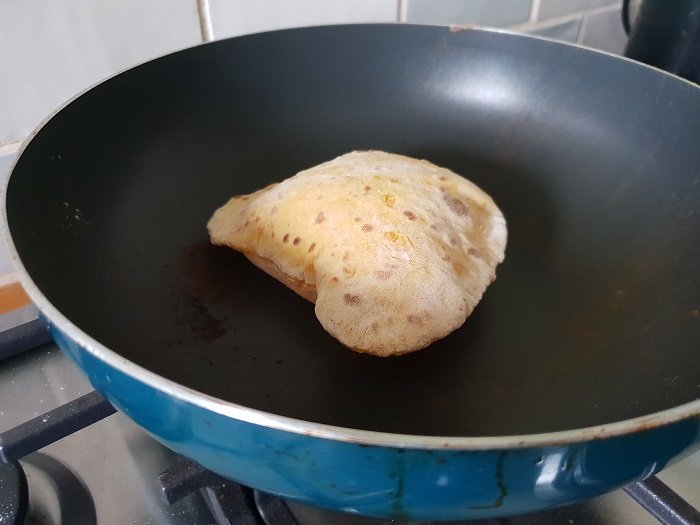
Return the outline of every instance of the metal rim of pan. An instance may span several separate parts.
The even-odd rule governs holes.
[[[11,261],[16,269],[17,278],[35,305],[55,326],[83,349],[102,361],[149,386],[177,399],[216,413],[245,422],[292,433],[345,442],[377,446],[423,449],[483,450],[557,446],[618,436],[663,426],[689,418],[700,416],[700,399],[650,414],[607,424],[553,432],[502,436],[442,436],[399,434],[349,428],[306,421],[262,411],[219,399],[167,379],[132,362],[92,338],[71,322],[47,299],[31,278],[21,261],[11,236],[7,218],[6,197],[10,176],[2,187],[2,235],[8,244]],[[603,55],[660,73],[697,89],[700,97],[700,86],[663,70],[612,53],[536,35],[527,35],[503,29],[486,28],[470,25],[454,25],[443,28],[452,32],[463,31],[482,31],[540,40]],[[135,64],[90,86],[65,102],[46,117],[27,137],[17,153],[12,169],[30,142],[53,117],[84,93],[120,74],[143,64]]]

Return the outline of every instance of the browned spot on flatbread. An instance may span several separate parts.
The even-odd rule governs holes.
[[[372,231],[373,230],[373,226],[371,224],[367,223],[366,223],[362,225],[361,229],[362,231],[367,233]]]
[[[482,256],[480,252],[475,248],[470,246],[467,251],[468,251],[468,254],[472,256],[477,258],[481,258]]]
[[[283,238],[283,242],[288,242],[289,236],[288,232],[287,234],[285,234]]]
[[[315,219],[314,224],[321,224],[327,220],[323,211],[320,211],[317,215]]]
[[[360,217],[355,217],[354,220],[356,222],[361,222],[362,220],[362,218]]]
[[[382,280],[386,280],[390,278],[393,274],[393,272],[389,270],[378,270],[374,272],[378,279]]]
[[[452,263],[452,267],[456,274],[460,276],[461,277],[465,277],[467,274],[466,268],[461,263],[457,261]]]
[[[301,238],[297,236],[298,237],[295,237],[293,241],[293,245],[298,245],[300,243],[301,239]]]
[[[451,211],[458,216],[465,216],[469,213],[469,209],[461,200],[446,193],[443,193],[443,199],[446,204]]]
[[[403,215],[407,217],[410,221],[414,221],[416,218],[416,214],[409,210],[405,210],[403,213]]]
[[[419,314],[409,314],[406,318],[409,324],[418,326],[422,326],[431,316],[426,312]]]
[[[316,244],[314,241],[309,247],[307,252],[310,253],[315,249],[316,245]]]
[[[374,333],[376,333],[378,332],[380,327],[379,323],[375,321],[371,324],[371,328]]]
[[[364,188],[364,193],[367,194],[371,191],[371,187],[369,185],[365,185]]]
[[[360,296],[347,293],[343,295],[344,303],[347,305],[355,305],[360,304],[361,300]]]

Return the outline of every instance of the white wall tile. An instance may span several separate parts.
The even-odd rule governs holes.
[[[620,10],[616,8],[587,16],[584,20],[582,28],[582,33],[579,39],[580,43],[587,46],[617,54],[623,54],[628,38],[624,31],[620,18]]]
[[[538,15],[538,20],[540,20],[567,15],[614,4],[620,5],[622,0],[540,0]]]
[[[216,39],[251,33],[286,28],[330,24],[374,22],[396,22],[398,13],[398,0],[260,0],[253,2],[249,0],[209,0],[213,34]]]
[[[543,36],[554,39],[575,43],[578,41],[579,33],[582,21],[581,17],[564,22],[553,24],[538,24],[527,30],[529,32],[533,34]]]
[[[407,14],[406,21],[412,23],[446,25],[455,24],[475,24],[489,26],[503,27],[524,22],[529,19],[532,0],[407,0]]]
[[[196,0],[32,0],[31,2],[0,0],[0,70],[2,77],[0,84],[0,144],[17,140],[25,136],[49,113],[67,99],[98,81],[120,70],[163,54],[200,43],[201,39]]]

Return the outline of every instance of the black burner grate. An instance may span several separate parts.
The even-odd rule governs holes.
[[[27,512],[28,500],[27,480],[21,467],[17,462],[0,464],[0,523],[4,525],[19,525],[24,523]]]
[[[663,525],[695,525],[700,524],[700,512],[687,502],[655,476],[641,482],[635,483],[625,488],[625,492],[637,501]]]
[[[187,459],[183,460],[161,474],[159,480],[166,500],[172,504],[188,495],[200,491],[218,524],[263,525],[298,525],[297,521],[284,500],[240,485],[224,478]]]
[[[112,414],[116,411],[109,402],[96,392],[92,392],[59,407],[0,434],[0,464],[19,460],[23,457],[86,427]]]

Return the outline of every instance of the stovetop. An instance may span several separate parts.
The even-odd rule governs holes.
[[[204,491],[195,491],[170,504],[166,500],[159,476],[184,460],[159,444],[121,413],[116,413],[20,460],[29,484],[29,524],[159,524],[211,525],[217,523]],[[0,433],[92,391],[91,386],[72,362],[50,343],[0,361]],[[653,524],[658,522],[622,490],[596,499],[547,512],[481,523],[521,525],[532,524]],[[659,477],[694,506],[700,506],[700,452],[660,473]],[[375,525],[386,523],[414,525],[418,522],[383,521],[324,511],[298,504],[283,503],[299,524]],[[261,525],[263,521],[249,521],[255,525]]]

